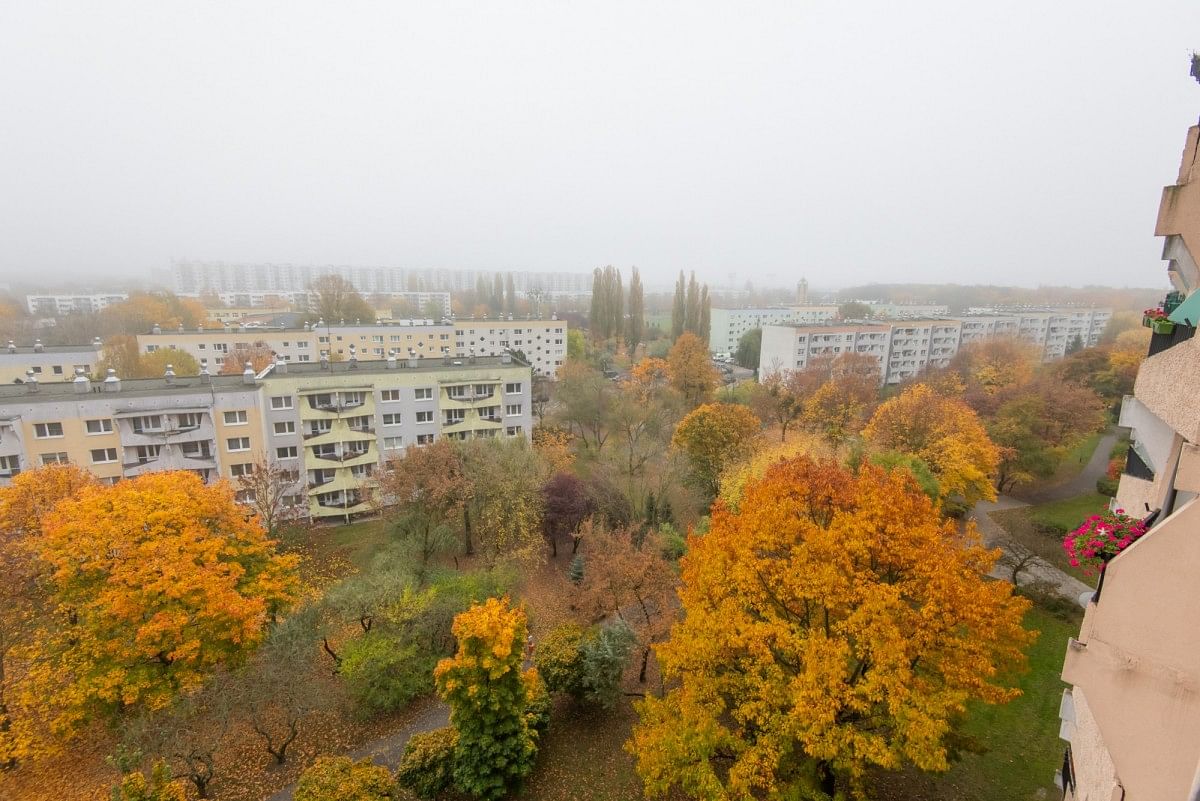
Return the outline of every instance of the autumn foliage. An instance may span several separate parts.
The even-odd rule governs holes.
[[[717,494],[721,474],[729,467],[752,453],[761,424],[757,417],[745,406],[721,403],[711,403],[699,406],[682,419],[674,433],[671,445],[686,454],[691,464],[695,481],[712,498]]]
[[[745,488],[740,514],[717,504],[707,536],[690,538],[680,594],[684,615],[657,653],[670,691],[639,703],[640,721],[628,746],[649,796],[663,796],[674,786],[699,799],[824,798],[858,786],[868,766],[896,768],[908,763],[925,770],[947,769],[947,737],[971,700],[1000,704],[1018,694],[1004,679],[1023,663],[1022,649],[1032,638],[1020,625],[1027,602],[1012,595],[1011,585],[984,579],[996,556],[961,537],[903,471],[885,472],[867,464],[856,477],[835,464],[798,457],[775,465]]]

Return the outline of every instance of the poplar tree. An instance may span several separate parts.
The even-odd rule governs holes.
[[[644,333],[644,306],[643,289],[638,270],[634,267],[631,274],[629,289],[628,310],[628,318],[625,330],[625,340],[631,354],[642,341]]]
[[[685,281],[683,272],[681,269],[676,285],[672,311],[672,338],[676,339],[685,331],[686,312],[685,289]]]

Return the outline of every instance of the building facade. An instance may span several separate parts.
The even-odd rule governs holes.
[[[403,359],[411,352],[421,359],[437,359],[446,354],[460,358],[472,356],[498,356],[507,351],[521,352],[537,374],[553,377],[565,359],[568,324],[565,320],[461,319],[451,323],[419,324],[327,325],[323,320],[307,328],[289,329],[258,327],[228,328],[224,330],[158,330],[137,337],[139,351],[147,353],[164,348],[175,348],[189,353],[212,372],[219,372],[227,355],[239,349],[246,349],[261,343],[273,351],[285,362],[299,364],[320,362],[323,354],[332,361],[348,360],[352,355],[363,361],[386,359],[391,350]]]
[[[784,307],[736,308],[711,308],[710,313],[710,323],[709,346],[712,353],[734,353],[742,336],[749,331],[767,326],[793,323],[800,324],[813,324],[836,319],[838,310],[836,306],[789,306]]]
[[[39,339],[31,346],[19,346],[10,340],[5,348],[0,349],[0,384],[24,382],[31,376],[41,382],[70,381],[74,376],[77,367],[89,375],[95,372],[103,358],[103,349],[98,339],[92,345],[70,346],[43,346]]]
[[[150,472],[190,469],[207,482],[239,478],[264,461],[280,465],[295,479],[286,503],[302,509],[313,519],[342,518],[370,511],[369,495],[376,470],[383,461],[440,438],[529,437],[532,425],[531,367],[508,356],[461,359],[353,361],[318,364],[278,363],[257,374],[122,380],[113,375],[94,383],[81,371],[71,382],[0,385],[0,486],[21,471],[50,463],[71,462],[87,468],[102,480],[112,482]]]
[[[109,306],[128,300],[128,293],[94,293],[90,294],[34,294],[26,295],[26,303],[29,314],[37,316],[59,316],[72,313],[83,312],[93,313],[101,311]]]
[[[1062,677],[1070,684],[1060,708],[1062,737],[1068,742],[1059,778],[1066,800],[1193,801],[1200,795],[1200,628],[1200,595],[1195,580],[1200,571],[1200,403],[1200,340],[1194,338],[1196,318],[1185,312],[1171,333],[1153,333],[1149,355],[1140,368],[1132,395],[1123,400],[1120,423],[1131,430],[1131,448],[1113,506],[1145,521],[1148,531],[1107,563],[1098,589],[1088,600],[1079,638],[1069,641]],[[1200,250],[1200,125],[1189,130],[1178,181],[1164,190],[1155,233],[1166,238],[1164,253],[1171,282],[1185,298],[1177,312],[1200,301],[1195,294],[1200,281],[1194,257]]]

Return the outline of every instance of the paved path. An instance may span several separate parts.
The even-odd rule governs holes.
[[[1026,577],[1022,583],[1041,582],[1053,587],[1058,595],[1082,606],[1086,605],[1085,597],[1090,597],[1094,590],[1086,584],[1039,557],[1030,555],[1026,549],[1010,540],[1005,529],[991,518],[990,512],[1025,507],[1028,503],[1006,496],[999,496],[996,502],[980,501],[973,509],[969,518],[975,521],[985,545],[1002,549],[1006,555],[993,567],[990,576],[1008,581],[1012,579],[1012,568],[1005,562],[1030,556],[1029,562],[1021,569],[1021,575]]]
[[[449,707],[438,698],[431,696],[416,703],[416,712],[403,727],[385,737],[367,744],[347,755],[356,760],[368,758],[393,770],[398,766],[408,740],[412,735],[437,729],[449,724]],[[296,785],[290,785],[268,797],[267,801],[292,801]]]
[[[1025,499],[1034,504],[1067,499],[1095,491],[1097,480],[1105,475],[1110,457],[1108,457],[1117,440],[1116,429],[1110,429],[1099,441],[1088,463],[1076,477],[1066,482],[1057,485],[1043,486],[1025,494]]]

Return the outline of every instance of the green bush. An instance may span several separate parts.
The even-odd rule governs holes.
[[[549,691],[568,693],[576,696],[582,692],[581,677],[582,664],[580,648],[584,635],[584,629],[575,623],[564,623],[554,628],[538,643],[534,653],[534,664]]]
[[[436,660],[435,656],[414,644],[409,644],[381,633],[370,632],[352,641],[343,651],[340,672],[352,697],[363,714],[368,715],[390,712],[404,707],[418,697],[431,691],[433,687],[432,673]]]
[[[1097,492],[1108,497],[1112,497],[1116,495],[1119,481],[1104,476],[1097,480],[1096,485]]]
[[[532,675],[532,681],[527,681],[526,690],[527,694],[526,719],[528,724],[539,736],[545,733],[549,728],[553,704],[552,699],[545,683],[535,671]]]
[[[455,752],[458,742],[458,733],[451,725],[424,733],[415,734],[409,739],[396,774],[398,782],[422,799],[433,799],[450,788],[453,780]]]
[[[295,801],[389,801],[396,797],[394,780],[388,770],[366,759],[356,762],[346,757],[332,757],[324,756],[319,758],[302,773],[297,784],[294,796]]]
[[[663,523],[659,529],[663,557],[671,561],[678,561],[686,552],[686,536],[670,523]]]
[[[618,620],[591,629],[583,639],[579,649],[580,674],[579,683],[581,690],[578,697],[606,708],[612,707],[620,695],[620,682],[636,638],[629,626],[623,621]]]

